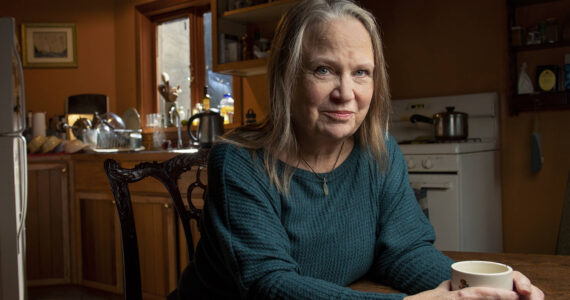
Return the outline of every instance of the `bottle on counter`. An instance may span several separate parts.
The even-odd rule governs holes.
[[[206,85],[204,88],[204,96],[202,100],[202,107],[203,111],[207,111],[210,110],[210,106],[211,98],[209,94],[208,93],[208,88]]]
[[[232,98],[230,93],[226,93],[223,98],[220,102],[220,113],[221,115],[224,119],[224,124],[232,124],[233,122],[234,110],[234,99]]]
[[[201,103],[196,103],[194,108],[193,108],[190,116],[188,117],[192,117],[192,116],[197,114],[201,112],[203,108]],[[192,123],[193,126],[197,126],[199,123],[199,122],[198,118],[197,118],[193,120]]]

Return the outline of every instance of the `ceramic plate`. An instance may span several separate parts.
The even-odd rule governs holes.
[[[126,129],[134,130],[138,130],[141,129],[141,125],[140,116],[136,109],[134,108],[129,108],[124,113],[122,118],[125,124]]]

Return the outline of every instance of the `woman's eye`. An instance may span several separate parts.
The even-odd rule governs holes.
[[[360,77],[369,76],[370,74],[371,73],[367,70],[358,70],[355,72],[355,76]]]
[[[315,74],[320,75],[326,75],[330,73],[330,69],[329,71],[328,67],[322,66],[320,66],[316,68],[315,73]]]

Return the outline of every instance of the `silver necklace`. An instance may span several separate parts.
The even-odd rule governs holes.
[[[309,167],[313,174],[320,179],[323,180],[323,191],[325,196],[326,196],[330,193],[329,192],[327,184],[327,177],[329,176],[324,176],[324,177],[317,174],[315,171],[308,163],[304,158],[302,155],[301,158],[305,164]],[[344,144],[344,140],[343,143],[341,145],[340,150],[338,154],[334,164],[330,172],[332,172],[334,170],[342,152],[342,151]]]

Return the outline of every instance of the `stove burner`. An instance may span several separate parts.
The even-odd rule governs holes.
[[[482,138],[466,138],[468,139],[464,139],[454,140],[452,139],[448,140],[438,139],[419,139],[402,141],[397,144],[399,144],[403,145],[408,144],[439,144],[460,143],[478,143],[482,142]]]

